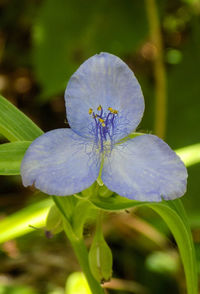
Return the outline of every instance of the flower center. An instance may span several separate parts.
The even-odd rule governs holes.
[[[93,129],[93,130],[95,137],[95,142],[100,150],[101,152],[105,152],[107,150],[111,150],[112,146],[112,140],[114,133],[116,116],[118,115],[118,111],[110,107],[108,107],[107,112],[104,112],[104,111],[101,105],[99,105],[97,109],[97,113],[94,112],[92,108],[90,108],[88,112],[92,117],[93,118],[95,123]]]

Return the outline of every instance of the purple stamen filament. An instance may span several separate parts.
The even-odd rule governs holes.
[[[95,125],[93,129],[95,137],[95,143],[100,147],[100,151],[103,152],[104,150],[104,142],[109,141],[112,145],[112,138],[114,134],[115,123],[115,119],[118,113],[118,111],[113,109],[110,106],[108,109],[109,112],[105,114],[101,105],[99,105],[97,109],[98,112],[96,113],[93,112],[92,108],[89,109],[89,115],[93,115],[92,116],[95,122]]]

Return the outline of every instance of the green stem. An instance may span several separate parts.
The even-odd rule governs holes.
[[[90,287],[92,293],[97,294],[103,294],[104,292],[103,288],[100,285],[96,280],[91,273],[89,266],[88,259],[88,252],[83,240],[81,239],[77,240],[70,240],[71,243],[78,260],[83,271]]]
[[[62,205],[62,201],[59,201],[59,197],[52,196],[54,197],[52,197],[57,207],[62,215],[64,219],[64,230],[68,238],[71,243],[73,249],[81,267],[84,273],[87,280],[92,293],[97,294],[104,294],[104,291],[100,284],[99,284],[93,276],[90,270],[88,259],[88,252],[84,242],[82,238],[79,237],[75,234],[63,207]]]
[[[159,137],[164,138],[166,131],[166,119],[167,113],[166,109],[167,103],[166,78],[165,66],[164,65],[162,37],[161,34],[159,18],[155,0],[146,0],[146,5],[147,13],[149,24],[150,35],[151,41],[155,48],[154,66],[155,88],[155,92],[156,97],[155,106],[155,123],[154,128],[155,132]]]
[[[96,235],[100,238],[101,238],[103,234],[102,232],[102,228],[103,214],[104,214],[103,210],[99,210],[97,217],[96,226]]]

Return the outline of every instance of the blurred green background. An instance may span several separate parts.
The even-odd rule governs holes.
[[[144,117],[138,131],[154,133],[155,109],[155,85],[154,72],[156,49],[150,38],[146,2],[142,0],[28,0],[0,0],[0,93],[26,114],[45,131],[67,126],[63,95],[68,79],[84,60],[97,53],[104,51],[116,54],[126,62],[135,73],[141,85],[144,94],[146,107]],[[200,142],[200,0],[157,0],[157,6],[163,43],[163,53],[167,79],[167,116],[165,141],[174,149]],[[127,226],[126,216],[108,215],[109,221],[105,226],[106,237],[113,251],[114,257],[114,277],[135,282],[129,286],[132,291],[124,290],[111,290],[107,293],[146,293],[145,289],[155,294],[166,293],[184,293],[184,276],[177,253],[175,244],[166,227],[156,215],[147,209],[136,210],[131,220],[132,227]],[[50,240],[46,239],[42,230],[33,233],[13,241],[7,242],[0,247],[0,294],[63,294],[66,276],[80,269],[65,237],[61,234]],[[0,217],[2,218],[37,200],[41,197],[22,187],[20,176],[0,177],[1,188],[0,195]],[[188,191],[183,198],[184,205],[189,216],[197,251],[197,255],[200,259],[200,217],[199,184],[200,164],[189,167]],[[92,228],[88,227],[86,234],[88,244],[90,244],[90,232]],[[6,142],[5,138],[0,137],[1,142]],[[148,236],[147,232],[152,232],[152,237]],[[142,284],[146,289],[139,288]]]

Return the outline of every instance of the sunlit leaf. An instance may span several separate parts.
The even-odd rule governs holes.
[[[24,114],[11,103],[0,95],[0,133],[8,139],[8,140],[13,141],[32,141],[43,133],[41,129],[35,124]]]
[[[33,228],[30,226],[33,226],[37,228],[44,227],[45,225],[46,217],[50,207],[52,204],[52,200],[50,199],[46,199],[46,200],[38,202],[38,203],[30,205],[23,209],[5,218],[0,221],[0,243],[2,243],[21,236],[28,233],[33,231]]]
[[[73,294],[77,293],[82,294],[92,294],[89,287],[86,279],[83,273],[79,272],[75,272],[70,275],[69,276],[67,280],[66,285],[65,293],[68,294]]]
[[[187,167],[188,167],[194,164],[200,163],[200,143],[196,144],[184,147],[177,150],[176,151],[176,152],[181,158]]]
[[[29,146],[32,143],[28,141],[18,141],[20,142],[16,142],[1,144],[0,147],[0,175],[19,175],[20,173],[20,168],[21,162],[26,150]]]

